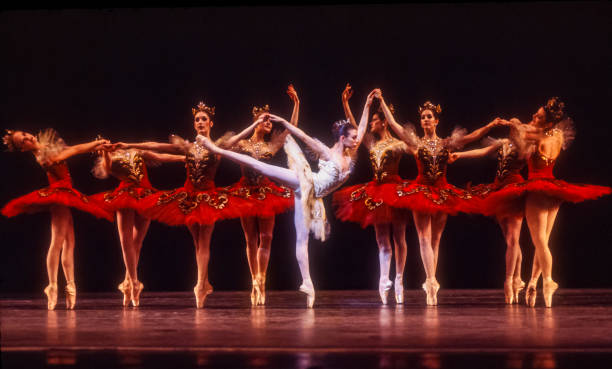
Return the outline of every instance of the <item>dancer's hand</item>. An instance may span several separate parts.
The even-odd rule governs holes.
[[[374,98],[375,98],[376,89],[375,89],[368,94],[366,102],[366,107],[370,107],[372,103]]]
[[[374,98],[377,98],[382,100],[383,98],[381,89],[377,88],[372,91],[374,94]]]
[[[351,87],[349,83],[347,83],[345,88],[343,92],[342,93],[342,98],[343,102],[346,101],[347,101],[352,97],[353,93],[352,87]]]
[[[450,153],[448,159],[448,164],[452,164],[454,162],[459,158],[459,154],[455,152],[454,153]]]
[[[218,153],[219,149],[209,138],[199,134],[196,137],[196,142],[200,145],[206,148],[210,151],[214,153]]]
[[[289,84],[289,85],[286,92],[289,96],[293,102],[299,102],[298,94],[297,93],[293,85],[291,84]]]
[[[269,117],[272,122],[276,122],[284,124],[291,124],[288,122],[283,118],[273,114],[268,114]]]

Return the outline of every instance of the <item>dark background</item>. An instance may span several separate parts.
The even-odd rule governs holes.
[[[284,91],[293,82],[301,98],[300,127],[325,142],[331,143],[330,124],[343,116],[340,94],[347,81],[356,89],[350,105],[358,118],[368,91],[378,86],[396,107],[398,120],[418,123],[417,106],[429,98],[444,107],[438,134],[445,137],[456,124],[473,130],[497,116],[527,120],[551,96],[561,96],[579,129],[574,145],[560,155],[555,171],[557,177],[573,182],[612,185],[608,164],[612,153],[610,129],[610,7],[609,3],[494,3],[488,4],[434,4],[304,7],[229,7],[152,9],[26,10],[0,13],[1,126],[34,132],[54,126],[69,145],[87,141],[99,134],[116,141],[167,140],[169,132],[193,139],[191,107],[200,100],[217,107],[213,139],[230,130],[238,130],[250,123],[252,106],[269,103],[274,112],[289,118],[292,106]],[[611,287],[612,227],[609,215],[612,196],[604,199],[562,206],[550,242],[555,261],[553,275],[563,288]],[[501,288],[504,277],[504,242],[496,222],[483,216],[450,216],[441,243],[438,278],[443,288]],[[334,220],[328,198],[333,234],[326,244],[311,239],[310,254],[312,276],[318,289],[375,289],[378,282],[378,257],[373,229]],[[2,251],[0,268],[1,292],[40,292],[47,283],[45,257],[50,236],[48,212],[0,220]],[[115,225],[74,210],[76,241],[76,282],[80,291],[114,291],[125,275]],[[196,269],[191,238],[185,227],[170,227],[153,222],[144,243],[139,274],[147,290],[187,291],[195,284]],[[239,220],[228,220],[216,225],[211,247],[210,280],[217,290],[249,290],[250,278]],[[294,254],[292,212],[278,216],[269,269],[268,289],[296,289],[301,280]],[[46,185],[45,175],[30,154],[0,153],[1,203]],[[457,185],[492,181],[496,162],[491,158],[454,163],[447,174],[450,182]],[[96,180],[90,173],[94,157],[85,155],[69,159],[75,187],[88,194],[113,188],[117,180]],[[407,288],[418,288],[424,279],[413,223],[408,224],[408,258],[405,275]],[[159,189],[179,187],[184,181],[184,168],[178,163],[150,169],[151,182]],[[361,148],[356,170],[347,184],[366,182],[371,176],[366,150]],[[224,160],[215,179],[218,185],[229,185],[240,177],[238,166]],[[534,251],[525,224],[521,241],[524,253],[523,278],[527,280]],[[401,176],[413,179],[417,173],[413,158],[403,159]],[[286,166],[283,152],[275,160]],[[490,135],[505,135],[503,128]]]

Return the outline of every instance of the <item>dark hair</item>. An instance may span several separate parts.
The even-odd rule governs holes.
[[[21,148],[16,145],[14,141],[14,135],[16,131],[6,129],[2,139],[3,143],[5,146],[7,151],[13,152],[16,151],[20,151]]]
[[[335,141],[338,141],[341,136],[347,137],[349,133],[348,133],[351,129],[355,129],[356,128],[352,126],[348,120],[341,120],[334,122],[332,129],[332,134]]]
[[[555,124],[561,121],[565,116],[564,110],[565,104],[557,97],[553,97],[548,100],[547,104],[543,107],[545,112],[545,118],[546,122],[551,122]]]

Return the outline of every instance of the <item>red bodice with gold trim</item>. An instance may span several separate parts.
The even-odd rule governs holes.
[[[194,143],[186,155],[186,162],[187,176],[184,188],[191,190],[207,190],[214,187],[214,178],[220,161],[220,157],[211,153],[203,147],[195,143]]]

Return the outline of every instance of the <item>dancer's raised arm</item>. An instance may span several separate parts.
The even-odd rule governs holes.
[[[299,113],[299,107],[300,103],[298,95],[293,85],[291,83],[286,91],[294,104],[291,119],[290,121],[292,125],[296,126],[298,125]]]
[[[293,125],[284,119],[276,115],[270,114],[270,118],[273,122],[277,122],[283,124],[290,134],[294,135],[301,140],[312,150],[318,155],[325,160],[331,160],[331,154],[330,149],[321,142],[311,137],[299,128]]]
[[[226,140],[220,144],[220,147],[225,148],[231,148],[241,140],[246,138],[254,129],[257,125],[264,121],[264,114],[261,114],[255,121],[242,131]]]
[[[486,134],[493,128],[500,126],[508,126],[507,121],[506,121],[498,117],[484,126],[477,129],[468,134],[461,137],[456,141],[456,146],[460,147],[477,140],[481,139]]]
[[[412,154],[416,154],[416,137],[414,131],[408,132],[395,120],[392,113],[390,109],[386,103],[382,95],[382,91],[379,89],[374,89],[374,97],[380,99],[380,105],[386,120],[391,128],[407,145],[407,152]]]
[[[499,139],[493,143],[483,148],[466,151],[459,152],[455,152],[451,153],[448,162],[452,163],[459,159],[473,158],[477,158],[489,155],[496,151],[497,149],[505,143],[510,141],[507,139]]]
[[[352,88],[348,82],[342,94],[342,103],[346,118],[352,124],[356,130],[358,126],[350,108],[349,101],[353,94],[353,92]]]
[[[357,144],[353,150],[357,150],[361,143],[367,129],[367,124],[371,105],[375,96],[375,89],[368,94],[364,107],[360,121],[359,125],[357,127]]]

